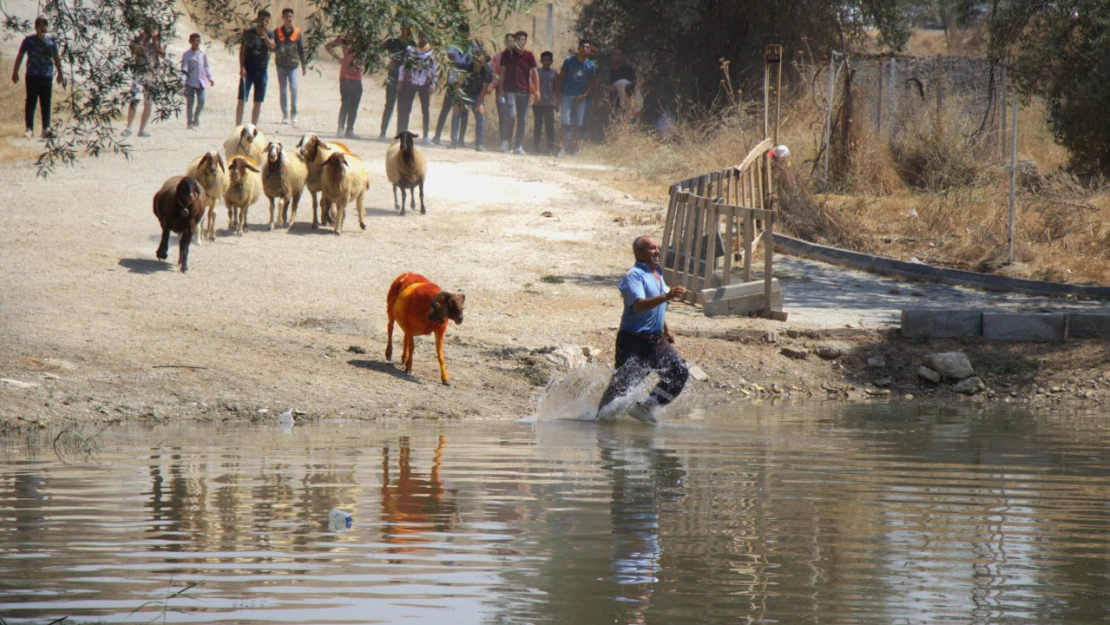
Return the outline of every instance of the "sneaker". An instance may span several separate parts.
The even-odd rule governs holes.
[[[453,150],[458,149],[459,145],[455,142],[452,142],[446,146],[448,150]]]
[[[298,123],[298,115],[294,114],[291,119],[291,124],[295,127]]]
[[[657,403],[651,398],[638,402],[631,407],[628,411],[629,416],[644,424],[656,426],[659,422],[653,413]]]
[[[281,125],[286,125],[289,123],[289,119],[287,116],[283,114]]]
[[[479,145],[475,147],[475,151],[478,152],[484,152],[485,150],[485,148],[483,146]]]
[[[522,147],[518,147],[514,149],[512,153],[515,155],[526,155],[526,153],[523,149]]]
[[[431,139],[428,137],[424,137],[423,140],[423,144],[427,146],[432,144]]]
[[[24,137],[28,138],[32,138],[34,137],[34,133],[33,129],[27,129],[24,134]]]
[[[138,136],[141,137],[151,137],[151,135],[147,130],[143,129],[138,132]]]
[[[510,148],[509,147],[509,143],[506,139],[506,141],[502,141],[500,147],[499,151],[502,152],[508,152]]]
[[[440,137],[435,137],[432,141],[433,144],[439,146],[437,145],[441,145],[441,141]]]
[[[361,138],[352,131],[348,131],[344,134],[344,138],[355,140],[357,140]]]
[[[336,138],[344,138],[345,133],[344,128],[341,127],[337,128],[336,135],[335,133]]]
[[[387,140],[386,133],[382,132],[378,137],[378,140],[382,141],[386,141]]]
[[[557,154],[555,158],[563,158],[567,155],[565,150],[564,149],[560,149]]]
[[[127,137],[131,135],[132,134],[132,130],[130,127],[126,127],[120,134],[121,137]]]

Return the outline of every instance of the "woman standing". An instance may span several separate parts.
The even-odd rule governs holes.
[[[437,68],[431,46],[427,42],[425,34],[417,34],[416,46],[408,46],[400,72],[400,87],[398,111],[398,132],[408,131],[410,116],[414,99],[419,94],[421,104],[423,123],[423,139],[425,144],[430,144],[429,130],[430,122],[430,96],[434,86]]]
[[[325,45],[325,49],[333,58],[341,63],[340,70],[340,84],[341,106],[339,114],[336,136],[352,139],[359,139],[353,130],[363,91],[361,66],[356,59],[350,45],[350,38],[346,35],[342,35]],[[335,46],[341,46],[343,54],[341,58],[334,50]]]

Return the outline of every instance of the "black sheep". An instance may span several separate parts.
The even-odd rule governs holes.
[[[153,212],[158,219],[162,228],[161,242],[156,254],[158,259],[163,260],[167,259],[170,232],[180,233],[179,254],[179,264],[183,273],[187,271],[187,261],[189,246],[193,236],[204,213],[206,205],[206,195],[202,186],[194,178],[183,176],[174,176],[167,180],[153,198]]]

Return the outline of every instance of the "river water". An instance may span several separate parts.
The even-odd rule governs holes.
[[[40,431],[0,440],[0,615],[6,623],[43,623],[69,616],[67,623],[429,623],[646,623],[1101,624],[1110,621],[1110,432],[1104,415],[973,406],[811,403],[802,406],[745,404],[674,417],[655,430],[630,421],[609,426],[547,418],[521,423],[321,421],[282,430],[271,424],[131,426]],[[351,514],[351,528],[329,529],[332,508]]]

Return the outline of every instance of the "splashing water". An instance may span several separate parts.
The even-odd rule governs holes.
[[[538,399],[534,419],[539,420],[550,419],[595,420],[601,397],[612,375],[612,369],[592,364],[570,370],[566,374],[551,381]],[[631,389],[628,393],[614,400],[616,410],[615,414],[622,414],[637,401],[646,398],[655,383],[655,375],[653,374]]]

